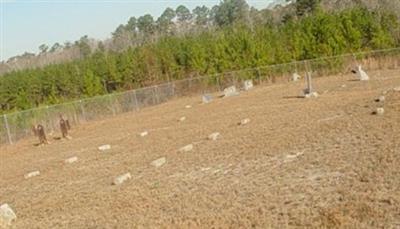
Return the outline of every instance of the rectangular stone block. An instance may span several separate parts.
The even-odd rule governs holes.
[[[6,228],[10,226],[11,226],[12,222],[15,221],[16,221],[17,217],[16,215],[9,205],[5,203],[0,206],[0,228]]]
[[[74,157],[72,157],[65,160],[66,165],[67,164],[70,164],[76,162],[78,159],[76,156]]]
[[[232,87],[225,88],[224,91],[224,97],[230,97],[239,95],[239,93],[236,88],[235,86],[230,86]]]
[[[29,173],[28,173],[24,175],[24,178],[27,179],[37,176],[41,175],[40,174],[40,171],[34,171]]]
[[[129,173],[125,173],[125,174],[118,176],[114,179],[113,184],[115,185],[119,185],[132,178],[131,174]]]
[[[161,158],[160,158],[151,162],[151,165],[155,167],[160,167],[166,163],[166,159],[167,158],[163,157]]]

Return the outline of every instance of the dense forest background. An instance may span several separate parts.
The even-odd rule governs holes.
[[[249,7],[245,0],[225,0],[210,9],[204,6],[197,7],[191,11],[183,5],[175,9],[167,8],[159,18],[155,19],[150,15],[145,15],[138,18],[132,17],[126,23],[119,26],[114,32],[111,40],[100,42],[84,36],[78,41],[62,45],[57,43],[50,48],[44,44],[39,46],[41,53],[37,55],[28,53],[8,60],[9,64],[17,62],[25,67],[15,69],[5,69],[0,77],[0,113],[59,103],[84,97],[88,97],[132,89],[152,84],[199,75],[204,75],[227,71],[341,54],[346,53],[388,48],[400,46],[400,21],[397,9],[398,3],[392,6],[386,5],[377,5],[373,7],[359,0],[353,1],[346,7],[334,7],[326,1],[314,0],[282,1],[283,5],[276,6],[272,9],[259,10]]]

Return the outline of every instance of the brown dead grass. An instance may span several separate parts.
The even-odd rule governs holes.
[[[296,98],[304,87],[302,82],[278,84],[258,87],[237,97],[216,100],[209,104],[201,105],[199,96],[178,99],[155,107],[76,127],[72,131],[73,139],[68,141],[53,141],[51,145],[35,147],[36,139],[27,139],[15,145],[1,148],[0,185],[0,202],[10,204],[18,216],[14,228],[252,228],[400,228],[400,153],[399,149],[400,125],[399,93],[389,92],[383,105],[374,101],[383,91],[400,85],[400,72],[395,70],[371,74],[373,79],[368,82],[349,81],[352,76],[339,76],[315,79],[314,86],[321,95],[316,99],[309,100]],[[130,171],[133,178],[120,186],[111,185],[113,177]],[[167,163],[159,168],[151,167],[150,162],[161,157],[167,157]],[[194,142],[194,151],[180,154],[176,149]],[[41,170],[40,176],[25,181],[23,175],[33,170]],[[221,132],[222,138],[216,141],[205,140],[212,132]],[[385,116],[375,116],[370,113],[380,106],[385,108]],[[111,144],[112,148],[109,152],[101,153],[96,148],[104,144]],[[67,165],[62,162],[72,156],[79,156],[79,161],[74,164]],[[252,120],[247,126],[238,126],[236,122],[248,117]],[[137,135],[144,130],[149,130],[149,136],[142,138]],[[176,120],[185,115],[188,119],[182,123]],[[184,108],[191,103],[192,109]]]

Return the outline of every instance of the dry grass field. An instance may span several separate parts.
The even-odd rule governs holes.
[[[354,81],[352,75],[326,77],[314,79],[314,86],[321,96],[311,99],[298,98],[304,86],[304,81],[259,86],[236,97],[216,98],[210,104],[202,104],[199,96],[181,98],[134,113],[130,113],[73,127],[71,140],[51,140],[52,145],[34,146],[38,139],[26,139],[14,145],[0,147],[0,203],[8,203],[19,217],[11,228],[335,228],[400,228],[400,92],[388,91],[383,102],[373,101],[385,91],[400,86],[400,72],[392,70],[378,73],[371,72],[371,80],[366,82]],[[133,178],[120,185],[112,185],[113,178],[129,171]],[[157,168],[149,163],[164,156],[168,161],[162,166]],[[40,169],[40,176],[24,180],[24,174]],[[191,143],[195,146],[191,152],[179,152],[178,149]],[[222,133],[217,141],[207,140],[207,136],[214,132]],[[370,114],[379,107],[384,107],[386,113],[382,116]],[[64,160],[74,155],[79,158],[75,164],[65,164]],[[98,146],[110,143],[112,149],[100,153]],[[241,126],[236,123],[248,117],[252,122]],[[146,130],[150,134],[144,138],[137,135]],[[187,117],[184,122],[177,122],[183,116]]]

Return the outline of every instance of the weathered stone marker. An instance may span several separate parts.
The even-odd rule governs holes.
[[[28,173],[24,175],[24,178],[27,179],[37,176],[41,175],[40,174],[40,171],[34,171],[29,173]]]
[[[292,76],[292,81],[296,82],[297,81],[301,79],[301,77],[296,71]]]
[[[385,100],[385,96],[382,95],[380,96],[376,99],[376,102],[384,102]]]
[[[230,97],[239,95],[239,93],[236,88],[235,86],[230,86],[232,87],[225,88],[224,91],[224,97]]]
[[[254,87],[253,82],[252,80],[248,80],[244,81],[244,90],[246,91],[250,90]]]
[[[113,184],[115,185],[119,185],[132,178],[131,174],[129,173],[125,173],[125,174],[118,176],[114,179]]]
[[[207,95],[203,95],[202,98],[202,102],[205,103],[210,103],[212,100],[213,99],[211,95],[205,94]]]
[[[188,144],[190,145],[187,145],[179,149],[179,152],[183,153],[184,152],[188,152],[193,150],[193,144]]]
[[[246,125],[249,123],[250,123],[250,119],[247,118],[242,120],[237,124],[239,125],[243,125],[241,126]]]
[[[111,146],[107,144],[108,145],[103,145],[98,147],[99,150],[102,151],[106,151],[111,149]]]
[[[151,165],[155,167],[160,167],[166,163],[166,159],[167,158],[163,157],[161,158],[160,158],[151,162]]]
[[[144,137],[148,135],[149,134],[148,131],[143,131],[145,132],[141,132],[139,135],[139,136]]]
[[[0,228],[6,228],[10,226],[11,226],[12,222],[15,221],[16,221],[17,217],[16,215],[9,205],[5,203],[0,206]]]
[[[64,161],[66,164],[71,164],[77,161],[79,159],[75,156],[70,158],[69,158]]]
[[[378,115],[383,115],[384,113],[384,108],[377,108],[376,112],[374,113]]]
[[[211,134],[208,136],[209,141],[210,140],[215,141],[220,137],[220,133],[219,132],[216,132]]]
[[[361,65],[359,65],[357,71],[358,76],[360,81],[368,81],[369,79],[369,77],[366,72],[362,69]]]

